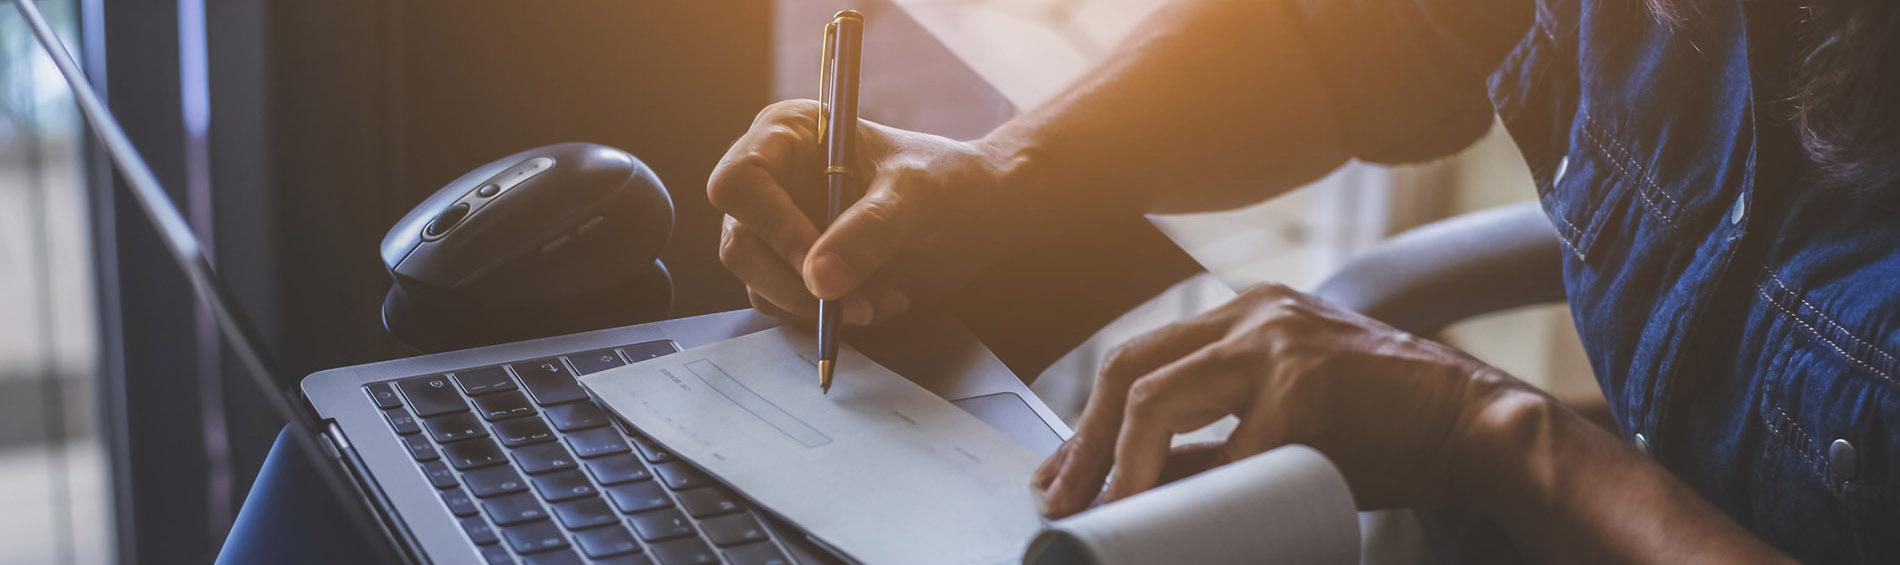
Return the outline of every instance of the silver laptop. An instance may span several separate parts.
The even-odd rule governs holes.
[[[265,398],[290,424],[291,435],[321,466],[320,475],[358,523],[391,541],[391,559],[436,563],[788,563],[848,561],[747,499],[744,484],[722,485],[606,411],[577,385],[575,377],[772,327],[778,322],[750,309],[326,370],[307,376],[293,389],[281,388],[266,353],[228,296],[189,227],[30,0],[13,1],[68,83],[85,117],[205,304],[218,320],[223,336]],[[851,342],[867,355],[954,403],[1036,453],[1050,454],[1069,433],[1065,425],[967,331],[944,317],[914,316],[912,320]]]

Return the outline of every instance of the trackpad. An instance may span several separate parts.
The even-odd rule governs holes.
[[[1004,392],[951,401],[957,406],[1001,432],[1015,443],[1021,445],[1042,456],[1052,454],[1062,443],[1061,437],[1042,420],[1036,412],[1014,393]]]

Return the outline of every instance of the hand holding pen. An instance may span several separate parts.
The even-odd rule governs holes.
[[[805,321],[820,319],[818,303],[821,298],[836,312],[825,327],[838,328],[881,324],[952,293],[1056,221],[1036,212],[1050,208],[1030,200],[1030,190],[1005,187],[1001,174],[1006,167],[995,145],[987,141],[960,141],[827,113],[818,100],[785,100],[766,107],[715,167],[708,182],[708,200],[726,214],[719,252],[720,262],[746,284],[751,305],[765,314]],[[799,202],[830,204],[832,178],[844,181],[845,190],[824,224],[799,207]],[[849,158],[828,163],[831,132],[848,130]],[[827,174],[833,164],[845,167],[842,175]],[[849,197],[860,188],[865,193],[853,202]],[[825,85],[834,83],[828,63]],[[836,353],[827,356],[835,372]],[[854,96],[849,114],[857,115]],[[847,25],[861,35],[862,26]]]

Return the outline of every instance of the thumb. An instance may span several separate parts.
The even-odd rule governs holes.
[[[885,181],[879,180],[866,195],[843,212],[812,245],[802,269],[805,284],[814,296],[826,299],[842,298],[858,288],[897,254],[915,228],[917,203],[909,201],[896,193]]]

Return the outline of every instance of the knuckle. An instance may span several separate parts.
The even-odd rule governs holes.
[[[780,118],[789,115],[793,115],[809,111],[819,103],[815,100],[807,99],[787,99],[770,103],[761,111],[760,117],[770,119]]]
[[[1302,312],[1300,303],[1293,297],[1280,296],[1270,299],[1262,304],[1262,309],[1267,314],[1265,322],[1269,324],[1286,323],[1300,316]]]
[[[1125,343],[1112,349],[1106,357],[1101,369],[1096,376],[1096,388],[1115,385],[1115,381],[1122,379],[1119,375],[1128,372],[1127,367],[1134,364],[1136,355],[1134,343]]]
[[[865,199],[858,203],[858,212],[861,221],[871,226],[884,226],[892,224],[896,216],[897,207],[893,202],[887,199]]]
[[[1288,296],[1295,293],[1293,289],[1282,283],[1274,281],[1269,281],[1256,284],[1247,289],[1246,293],[1251,296],[1262,298],[1275,298]]]
[[[818,101],[809,99],[789,99],[772,103],[762,110],[754,124],[769,124],[789,127],[796,131],[807,131],[815,129],[821,105]]]
[[[792,124],[780,120],[760,127],[761,138],[779,142],[789,142],[794,141],[802,135],[802,130]]]
[[[1166,392],[1166,383],[1158,379],[1149,378],[1136,381],[1130,388],[1125,410],[1125,418],[1130,421],[1148,420],[1158,416],[1157,411],[1162,406],[1161,399]]]
[[[722,239],[717,251],[717,255],[719,262],[729,270],[734,270],[739,264],[743,254],[738,243],[740,236],[735,233]]]

